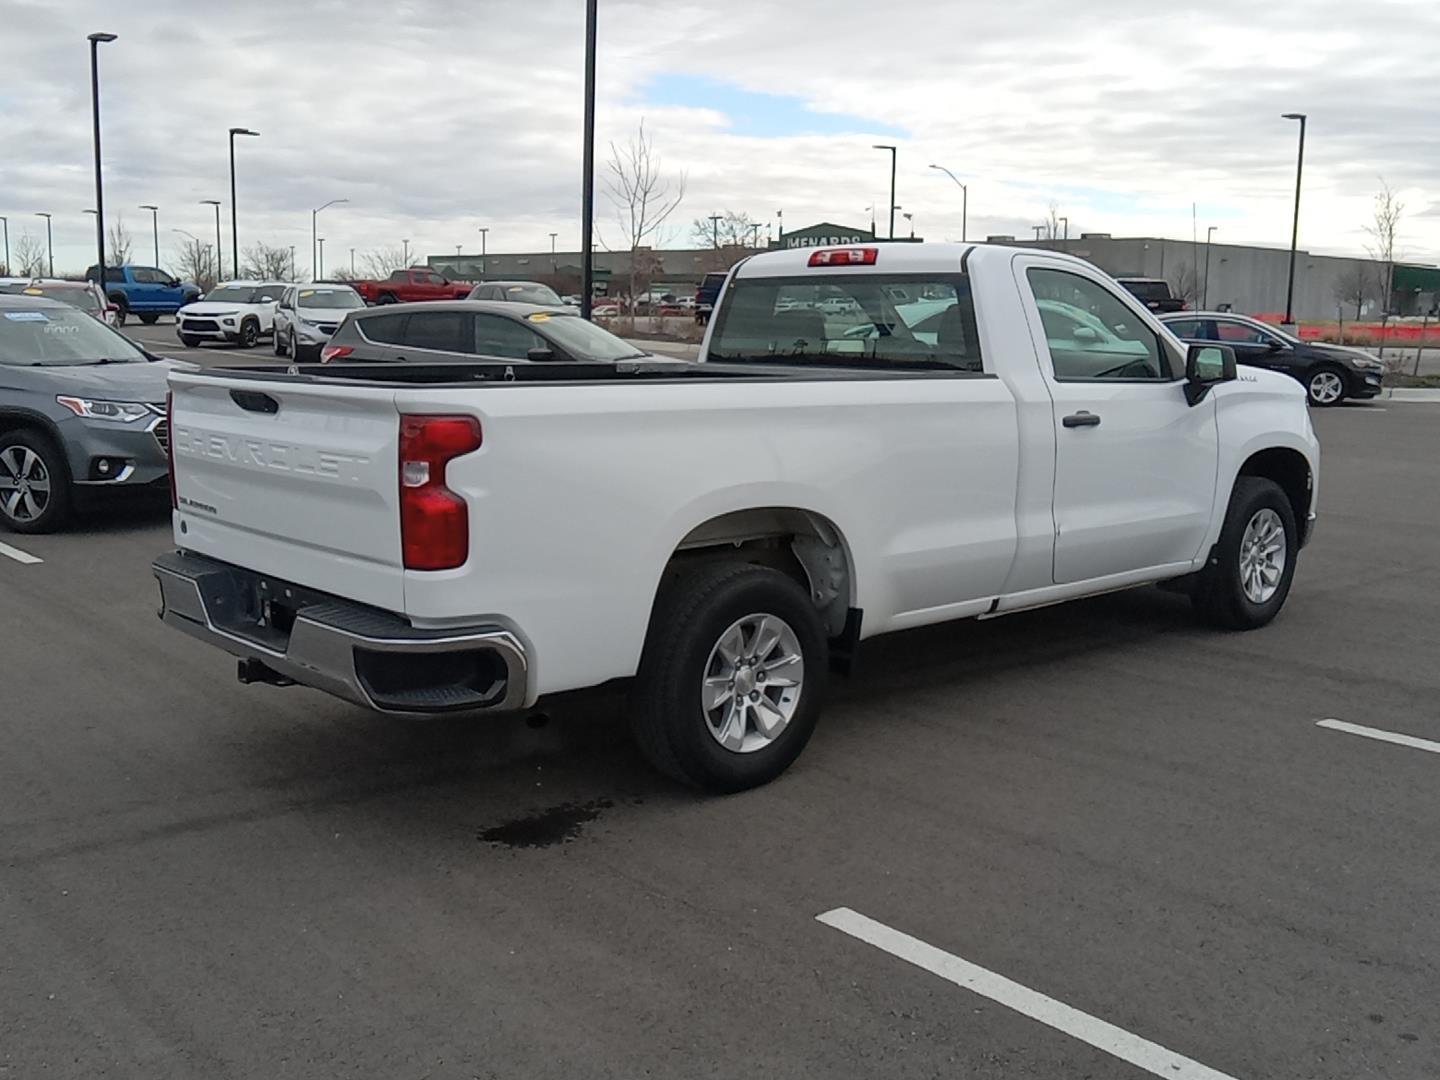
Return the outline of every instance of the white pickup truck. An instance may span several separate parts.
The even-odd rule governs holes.
[[[1171,581],[1211,623],[1234,630],[1263,626],[1279,612],[1315,517],[1319,451],[1301,387],[1279,373],[1237,368],[1225,346],[1183,346],[1132,296],[1089,263],[1059,254],[984,245],[884,244],[761,253],[736,266],[724,287],[698,364],[647,358],[603,364],[489,361],[216,369],[171,374],[175,552],[156,560],[164,620],[239,657],[241,681],[308,685],[386,713],[527,709],[546,694],[628,679],[634,731],[644,753],[663,771],[707,791],[733,791],[772,780],[796,758],[814,730],[829,668],[847,665],[863,638],[945,620],[995,616],[1131,586]]]

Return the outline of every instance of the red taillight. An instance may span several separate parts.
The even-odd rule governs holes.
[[[814,251],[808,261],[808,266],[875,265],[878,253],[878,248],[828,248]]]
[[[320,357],[320,363],[326,364],[336,360],[345,358],[353,353],[353,347],[343,346],[327,345],[321,348]]]
[[[444,485],[446,466],[450,460],[478,449],[483,442],[479,420],[469,416],[402,415],[400,419],[399,464],[401,532],[404,567],[411,570],[443,570],[462,566],[469,556],[468,507],[464,499]]]
[[[173,393],[167,390],[166,401],[166,447],[169,481],[169,485],[172,509],[178,509],[178,501],[175,468],[174,444],[173,405]]]

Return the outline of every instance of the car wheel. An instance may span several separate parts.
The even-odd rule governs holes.
[[[391,293],[381,293],[376,300],[376,305],[388,305],[398,303],[396,296]]]
[[[70,516],[72,504],[69,473],[63,454],[46,436],[34,431],[20,430],[0,435],[0,521],[10,529],[22,533],[44,533],[59,529]]]
[[[272,335],[272,347],[274,355],[278,357],[286,355],[285,346],[285,338],[277,329]]]
[[[1306,385],[1309,402],[1314,406],[1327,407],[1338,404],[1345,397],[1345,383],[1343,374],[1335,367],[1322,367],[1312,372],[1308,377]]]
[[[202,338],[192,335],[181,334],[178,338],[184,346],[188,348],[199,348],[202,342]]]
[[[259,326],[256,320],[247,318],[243,320],[236,340],[239,347],[245,349],[253,348],[259,340]]]
[[[1246,630],[1264,626],[1278,614],[1286,599],[1292,583],[1299,546],[1293,507],[1281,486],[1268,479],[1244,476],[1238,478],[1231,496],[1220,538],[1205,569],[1200,573],[1192,599],[1199,614],[1209,623],[1223,629]]]
[[[128,304],[122,296],[112,298],[111,302],[116,305],[116,310],[114,313],[114,324],[117,328],[125,325],[129,313],[128,308]]]
[[[157,323],[160,317],[157,313],[145,313],[138,316],[142,324],[147,325],[153,325]]]
[[[781,774],[798,757],[811,736],[820,712],[828,665],[826,634],[806,590],[788,575],[768,567],[730,561],[704,564],[667,583],[657,601],[630,704],[632,732],[643,754],[659,770],[684,783],[714,793],[734,792],[765,784]]]

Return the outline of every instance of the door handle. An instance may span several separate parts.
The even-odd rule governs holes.
[[[1101,419],[1098,415],[1083,410],[1064,417],[1062,421],[1064,427],[1069,428],[1092,427],[1099,426]]]

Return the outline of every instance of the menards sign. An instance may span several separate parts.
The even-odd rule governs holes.
[[[785,233],[779,246],[786,248],[802,248],[806,247],[843,245],[874,241],[874,234],[868,230],[843,226],[832,223],[824,222]]]

